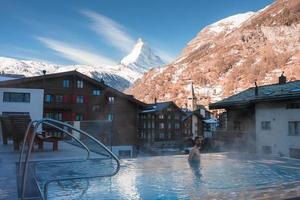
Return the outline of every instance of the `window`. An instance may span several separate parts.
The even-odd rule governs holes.
[[[151,123],[152,122],[148,121],[148,129],[149,129],[153,128],[151,127]]]
[[[82,96],[77,96],[76,99],[76,103],[83,103],[84,101],[84,97]]]
[[[265,154],[271,154],[272,153],[272,149],[271,146],[262,146],[262,153]]]
[[[179,129],[180,128],[180,124],[179,123],[175,123],[175,129]]]
[[[45,118],[48,118],[57,120],[62,121],[62,113],[58,113],[46,112],[45,114]]]
[[[45,101],[46,103],[50,103],[53,102],[53,95],[45,95]]]
[[[286,107],[288,109],[300,109],[300,103],[288,103]]]
[[[63,102],[63,96],[61,95],[56,95],[56,102],[59,103]]]
[[[165,134],[163,133],[159,133],[159,139],[164,139]]]
[[[126,158],[131,157],[131,150],[119,150],[119,157],[122,158]]]
[[[171,129],[171,123],[169,121],[168,125],[168,129]]]
[[[269,121],[262,121],[261,124],[261,129],[264,130],[270,130],[271,128],[271,122]]]
[[[290,121],[288,122],[289,126],[288,124],[289,128],[289,135],[293,136],[300,135],[300,121]]]
[[[300,159],[300,149],[296,148],[291,148],[290,147],[289,152],[290,157]]]
[[[180,118],[180,115],[178,114],[177,114],[173,117],[177,120],[181,119]]]
[[[100,96],[101,92],[100,90],[93,90],[93,95],[96,96]]]
[[[107,120],[110,121],[114,120],[113,119],[113,114],[108,114],[107,116]]]
[[[54,118],[52,113],[48,113],[46,112],[44,117],[46,118],[50,118],[53,119]]]
[[[3,95],[3,102],[26,102],[26,103],[30,102],[30,93],[25,93],[9,92],[4,92]]]
[[[234,121],[233,125],[233,129],[236,130],[241,130],[241,122],[239,121]]]
[[[65,88],[69,88],[70,86],[70,81],[68,80],[63,80],[63,87]]]
[[[169,114],[167,117],[167,119],[171,120],[169,119],[171,119],[171,115]]]
[[[152,123],[152,127],[154,130],[155,126],[155,123],[153,119]]]
[[[62,121],[62,113],[54,113],[54,119],[57,120]]]
[[[11,115],[30,115],[29,112],[2,112],[3,117],[4,116]]]
[[[159,114],[158,118],[160,119],[164,119],[164,115],[163,114]]]
[[[115,102],[115,98],[114,97],[110,97],[108,98],[109,104],[114,104]]]
[[[77,88],[83,88],[83,81],[81,80],[77,80]]]
[[[164,123],[159,123],[159,127],[160,129],[164,129]]]
[[[171,132],[168,133],[168,137],[170,140],[172,135]]]
[[[146,122],[143,123],[143,128],[146,129]]]
[[[100,112],[101,107],[99,106],[101,105],[93,105],[92,110],[94,112]]]
[[[76,114],[75,119],[75,121],[82,121],[83,119],[83,115],[81,114]]]

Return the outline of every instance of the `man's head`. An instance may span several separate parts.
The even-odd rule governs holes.
[[[198,135],[196,138],[195,136],[194,143],[195,146],[200,146],[201,145],[201,141],[202,141],[200,137]]]

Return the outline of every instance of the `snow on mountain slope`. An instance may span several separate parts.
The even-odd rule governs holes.
[[[13,58],[0,57],[0,72],[12,74],[21,74],[27,76],[35,76],[42,75],[42,71],[46,70],[47,73],[55,73],[67,71],[76,70],[80,72],[97,80],[103,79],[106,84],[119,90],[123,90],[131,85],[131,84],[140,74],[127,68],[123,66],[116,66],[108,68],[102,67],[97,67],[85,65],[59,65],[49,64],[45,62],[34,61],[22,60],[13,59]]]
[[[0,57],[0,71],[2,72],[14,74],[21,74],[27,76],[35,76],[40,75],[42,74],[42,70],[46,70],[49,72],[53,72],[60,66],[56,65],[50,64],[44,62],[25,60],[19,60],[11,58],[4,57]]]
[[[0,72],[15,74],[21,74],[27,76],[34,76],[41,75],[43,70],[45,70],[49,73],[55,73],[67,71],[76,70],[86,75],[98,80],[102,79],[110,86],[122,91],[127,88],[136,80],[142,76],[144,72],[151,68],[158,66],[163,65],[163,63],[159,57],[153,53],[150,47],[143,42],[142,39],[139,39],[136,44],[131,53],[122,60],[121,64],[109,67],[84,65],[59,65],[49,64],[45,62],[22,60],[4,57],[0,57]]]
[[[143,42],[141,38],[139,38],[133,49],[130,54],[125,57],[121,60],[121,64],[128,67],[129,68],[140,73],[143,73],[154,67],[158,67],[163,65],[165,64],[159,56],[157,56],[149,46]]]
[[[251,17],[256,13],[254,12],[245,12],[247,13],[243,13],[231,16],[214,23],[206,27],[210,32],[220,33],[220,32],[224,31],[227,33],[237,28],[239,28],[240,25]]]

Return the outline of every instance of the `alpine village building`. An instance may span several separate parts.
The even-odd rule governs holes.
[[[194,135],[203,135],[202,125],[195,134],[195,129],[185,123],[190,116],[184,112],[172,102],[161,102],[153,104],[146,104],[136,99],[131,95],[125,94],[105,84],[104,81],[98,81],[83,74],[75,70],[52,74],[47,74],[44,70],[44,75],[31,77],[27,77],[10,80],[0,81],[0,88],[16,88],[19,94],[3,94],[6,95],[26,95],[26,89],[42,89],[44,94],[43,111],[43,117],[72,123],[91,134],[105,144],[112,147],[113,152],[120,156],[132,156],[136,154],[136,149],[145,144],[154,145],[159,144],[160,147],[166,147],[171,144],[177,148],[188,138],[196,137]],[[187,131],[193,129],[194,133]],[[22,88],[25,92],[19,92]]]
[[[278,156],[287,156],[296,158],[300,158],[300,81],[286,82],[286,77],[282,74],[279,78],[279,82],[276,84],[253,87],[215,103],[209,105],[210,109],[226,109],[226,113],[222,115],[221,129],[217,130],[215,141],[223,146],[226,145],[230,148],[237,148],[241,150],[246,150],[255,151],[260,154],[270,154]]]

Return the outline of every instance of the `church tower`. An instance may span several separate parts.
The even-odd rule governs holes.
[[[197,108],[197,99],[194,92],[193,83],[191,83],[190,88],[190,95],[189,93],[187,104],[187,108],[191,111],[195,111]]]

